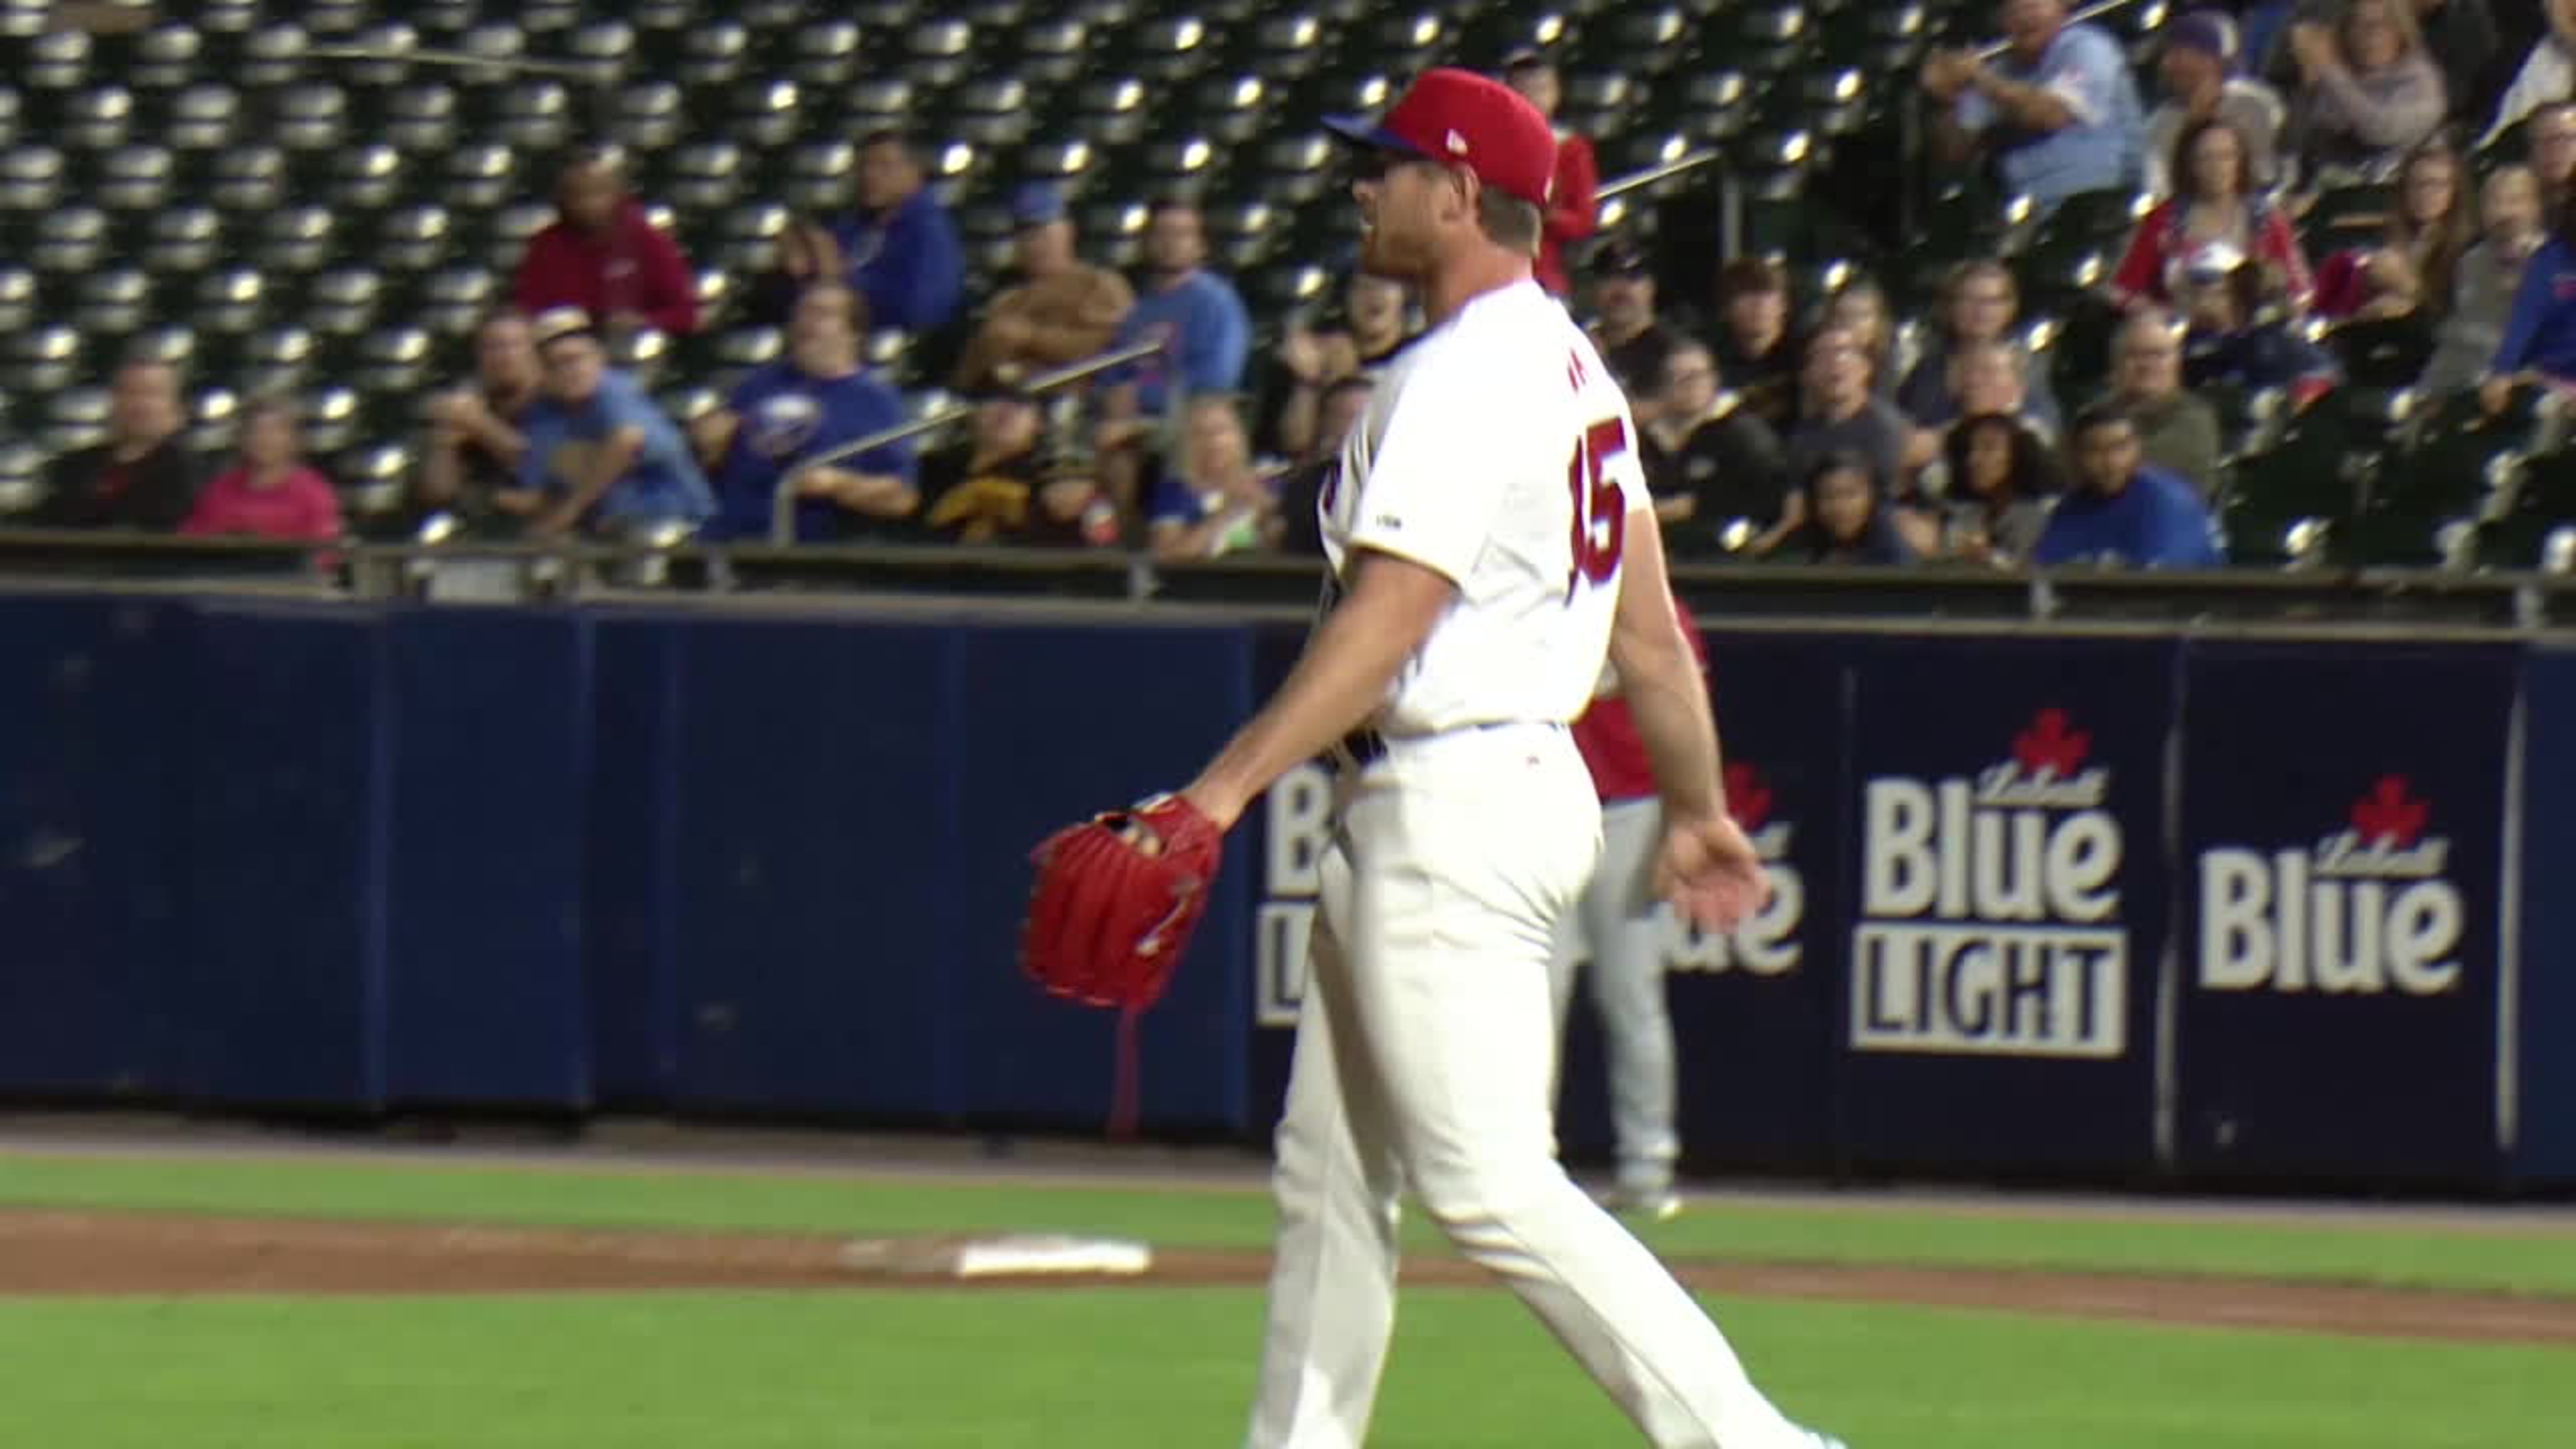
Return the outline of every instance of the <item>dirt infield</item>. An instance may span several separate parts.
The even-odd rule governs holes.
[[[852,1239],[816,1236],[606,1231],[274,1220],[33,1210],[0,1212],[0,1296],[522,1293],[704,1288],[873,1290],[964,1287],[1258,1283],[1267,1267],[1259,1253],[1161,1249],[1147,1274],[1115,1279],[983,1277],[967,1285],[920,1269],[947,1243],[935,1239],[869,1240],[872,1258],[914,1265],[895,1271],[851,1267]],[[1997,1271],[1685,1263],[1675,1265],[1693,1287],[1717,1295],[1981,1308],[2124,1321],[2460,1341],[2576,1345],[2576,1301],[2231,1280]],[[1474,1266],[1448,1257],[1417,1256],[1405,1266],[1408,1282],[1466,1286],[1490,1281]]]

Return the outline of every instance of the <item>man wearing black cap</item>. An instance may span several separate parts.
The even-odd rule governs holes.
[[[1629,241],[1612,239],[1596,255],[1593,286],[1595,320],[1591,329],[1592,338],[1641,420],[1650,420],[1673,349],[1682,341],[1656,315],[1656,282],[1644,253]]]
[[[2287,110],[2279,95],[2261,80],[2235,74],[2240,34],[2236,20],[2216,9],[2197,9],[2177,17],[2157,33],[2160,50],[2157,72],[2166,98],[2146,119],[2144,162],[2147,188],[2161,195],[2172,192],[2172,152],[2181,134],[2195,122],[2214,119],[2230,122],[2245,141],[2248,178],[2258,187],[2269,188],[2278,181],[2278,138]]]
[[[1644,740],[1661,805],[1650,890],[1703,930],[1731,930],[1762,903],[1769,886],[1754,846],[1728,816],[1707,690],[1675,609],[1628,406],[1595,347],[1532,275],[1557,147],[1544,115],[1492,79],[1445,67],[1424,73],[1380,121],[1334,123],[1361,146],[1361,266],[1416,290],[1427,331],[1388,364],[1320,497],[1328,575],[1316,630],[1278,693],[1164,809],[1194,812],[1220,831],[1292,768],[1329,756],[1337,774],[1285,1115],[1276,1136],[1279,1233],[1250,1449],[1338,1449],[1365,1441],[1395,1314],[1398,1193],[1408,1187],[1455,1246],[1504,1280],[1656,1446],[1817,1449],[1834,1442],[1795,1426],[1753,1386],[1718,1327],[1647,1249],[1567,1176],[1558,1160],[1549,1089],[1557,1049],[1549,964],[1562,926],[1602,853],[1601,804],[1569,725],[1614,680]]]

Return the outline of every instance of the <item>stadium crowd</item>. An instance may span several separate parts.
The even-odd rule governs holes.
[[[1999,251],[1950,266],[1920,316],[1900,312],[1896,281],[1757,253],[1677,267],[1599,222],[1599,169],[1588,137],[1566,130],[1538,275],[1584,317],[1632,400],[1657,511],[1675,556],[1879,564],[2120,561],[2139,566],[2210,567],[2224,558],[2230,469],[2252,398],[2292,415],[2352,384],[2364,349],[2369,383],[2461,399],[2465,415],[2502,416],[2576,380],[2576,0],[2543,0],[2546,28],[2521,48],[2482,0],[2276,0],[2176,12],[2135,47],[2056,0],[2001,0],[1999,54],[1936,48],[1916,75],[1942,184],[2012,199],[2032,227],[2091,213],[2126,233],[2080,291],[2100,325],[2028,315],[2024,268]],[[718,405],[677,416],[622,364],[643,339],[686,337],[703,325],[693,264],[611,149],[576,153],[555,176],[553,221],[530,237],[508,294],[475,331],[471,371],[429,397],[405,517],[448,516],[476,536],[547,538],[680,526],[711,542],[767,538],[777,489],[792,478],[797,540],[1148,547],[1158,559],[1317,549],[1312,503],[1378,372],[1414,334],[1412,304],[1395,285],[1350,274],[1325,306],[1260,318],[1211,262],[1205,217],[1185,194],[1154,200],[1137,276],[1090,260],[1065,188],[1032,182],[1011,197],[1012,269],[988,295],[970,295],[964,244],[913,137],[882,130],[857,138],[854,196],[783,226],[744,306],[781,328],[783,352],[734,375]],[[57,457],[29,524],[330,539],[347,530],[335,489],[304,449],[293,398],[261,395],[244,405],[235,461],[201,479],[177,363],[136,354],[115,370],[103,443]],[[953,400],[972,405],[966,425],[809,467],[807,463]],[[1500,71],[1545,111],[1562,100],[1554,58],[1535,48],[1504,57]],[[870,361],[872,338],[904,333],[932,388],[907,396]],[[1139,343],[1156,349],[1064,389],[1032,390],[1049,371]]]

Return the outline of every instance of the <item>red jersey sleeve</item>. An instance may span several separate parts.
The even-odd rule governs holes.
[[[2139,224],[2112,282],[2115,295],[2123,304],[2140,299],[2164,300],[2165,296],[2165,240],[2170,230],[2173,204],[2169,201],[2158,205]]]

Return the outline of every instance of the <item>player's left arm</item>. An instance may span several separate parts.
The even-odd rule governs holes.
[[[1653,768],[1668,817],[1682,819],[1719,817],[1725,814],[1721,764],[1712,709],[1700,666],[1674,606],[1661,540],[1650,508],[1640,507],[1629,513],[1609,652]]]
[[[1664,836],[1655,867],[1656,893],[1671,902],[1685,919],[1704,930],[1728,931],[1760,911],[1771,890],[1755,846],[1728,814],[1713,712],[1699,665],[1672,600],[1661,547],[1645,508],[1631,513],[1630,548],[1622,568],[1610,652],[1656,780],[1664,808]]]
[[[1351,590],[1324,620],[1311,644],[1273,698],[1226,746],[1182,794],[1221,828],[1230,828],[1247,806],[1289,769],[1319,756],[1368,717],[1382,702],[1395,675],[1421,646],[1456,597],[1456,585],[1444,574],[1420,562],[1388,552],[1364,549],[1356,560]]]

